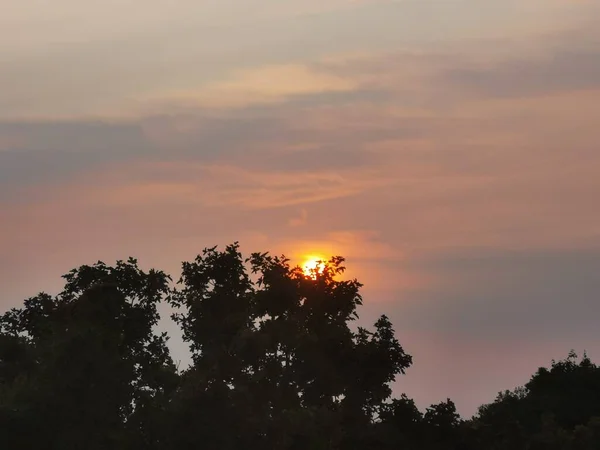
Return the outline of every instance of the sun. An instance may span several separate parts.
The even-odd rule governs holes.
[[[304,274],[309,277],[315,278],[317,274],[322,272],[325,267],[326,260],[323,256],[310,255],[305,258],[302,267]]]

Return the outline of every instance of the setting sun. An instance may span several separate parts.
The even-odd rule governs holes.
[[[306,257],[302,265],[303,271],[306,276],[314,277],[315,273],[321,273],[325,266],[326,258],[319,256],[312,255],[307,257]]]

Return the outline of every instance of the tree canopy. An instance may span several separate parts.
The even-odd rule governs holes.
[[[177,283],[161,270],[142,271],[134,258],[109,266],[101,262],[80,267],[64,275],[65,285],[59,295],[38,294],[0,316],[0,441],[12,449],[178,449],[199,448],[224,450],[246,448],[293,449],[584,449],[600,448],[600,370],[585,356],[580,360],[574,355],[539,370],[524,387],[501,393],[493,403],[482,406],[474,419],[462,420],[450,398],[421,412],[408,396],[392,397],[391,384],[412,365],[412,358],[397,340],[391,321],[384,315],[368,328],[357,325],[362,285],[356,280],[343,280],[344,259],[336,256],[309,274],[283,257],[257,252],[244,259],[236,243],[223,249],[207,248],[193,261],[183,263],[181,276]],[[168,336],[158,330],[160,304],[169,305],[192,355],[190,367],[178,371],[167,347]]]

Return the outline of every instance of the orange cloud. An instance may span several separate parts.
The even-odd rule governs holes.
[[[235,71],[228,79],[199,86],[197,89],[180,92],[172,92],[164,96],[164,100],[148,100],[152,103],[165,102],[207,108],[240,108],[255,104],[272,103],[280,102],[291,96],[330,92],[347,92],[355,89],[359,86],[352,79],[312,70],[309,66],[301,64],[287,64],[285,65],[271,65]]]
[[[231,165],[215,164],[163,163],[125,168],[112,174],[113,179],[122,180],[117,183],[93,185],[86,189],[86,203],[108,206],[125,206],[138,207],[145,204],[182,203],[193,205],[215,207],[237,207],[253,210],[277,208],[331,200],[354,195],[394,183],[394,179],[390,177],[380,177],[356,168],[339,171],[327,170],[311,172],[287,171],[266,171],[250,170]],[[168,176],[169,181],[162,183],[154,182],[152,177],[159,175]],[[137,171],[137,179],[133,184],[130,177]],[[87,180],[93,180],[93,176],[89,174]],[[102,177],[101,173],[96,176]]]

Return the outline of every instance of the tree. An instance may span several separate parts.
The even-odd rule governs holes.
[[[455,405],[449,398],[445,401],[431,406],[425,411],[424,420],[427,431],[427,448],[436,449],[458,449],[462,446],[461,429],[462,422]]]
[[[590,361],[586,354],[580,361],[574,351],[565,359],[557,362],[553,361],[550,368],[539,368],[526,385],[513,391],[509,391],[499,394],[495,402],[481,407],[472,424],[472,431],[482,445],[490,446],[495,445],[499,448],[506,448],[534,450],[538,448],[551,449],[585,448],[593,443],[596,449],[600,442],[595,426],[600,415],[600,369]]]
[[[369,328],[357,326],[361,284],[356,280],[343,280],[343,257],[334,257],[309,275],[284,258],[257,252],[244,259],[236,243],[222,250],[207,248],[194,261],[183,263],[181,278],[175,286],[163,271],[142,271],[134,258],[108,266],[103,263],[80,267],[65,275],[65,288],[55,297],[43,292],[0,316],[0,441],[12,449],[171,450],[183,448],[219,449],[266,448],[277,450],[396,450],[534,450],[539,449],[588,450],[600,448],[600,369],[585,356],[580,360],[573,352],[564,360],[538,370],[524,387],[500,393],[494,402],[483,406],[471,421],[461,420],[450,398],[421,412],[406,394],[392,399],[390,384],[413,363],[396,338],[392,324],[384,314]],[[167,302],[176,310],[173,316],[192,352],[192,365],[181,372],[175,369],[168,351],[166,334],[156,332],[159,302]]]
[[[356,310],[362,301],[359,292],[361,285],[356,280],[342,281],[335,278],[344,272],[343,258],[333,258],[313,276],[308,276],[298,267],[291,267],[287,258],[255,253],[245,261],[235,243],[219,253],[215,248],[208,249],[192,263],[184,263],[180,289],[174,290],[170,302],[182,311],[173,316],[182,328],[193,355],[193,365],[184,375],[184,391],[176,403],[179,416],[188,420],[174,420],[178,429],[172,436],[189,436],[198,423],[209,424],[194,432],[194,443],[209,442],[216,448],[237,448],[241,446],[267,446],[271,448],[300,448],[302,442],[312,448],[354,448],[363,439],[367,439],[376,410],[391,394],[390,383],[412,363],[396,339],[391,324],[385,316],[376,321],[373,332],[363,328],[353,331],[348,324],[358,317]],[[225,431],[227,427],[238,430],[236,437]],[[221,405],[219,413],[215,413],[215,404]]]
[[[423,414],[419,410],[414,401],[403,394],[400,398],[391,400],[391,402],[381,405],[379,415],[379,421],[377,425],[377,433],[381,442],[380,447],[387,449],[395,449],[400,448],[410,450],[415,449],[422,449],[425,445],[425,426]]]
[[[168,291],[168,276],[158,271],[142,272],[133,258],[125,262],[119,260],[114,268],[99,262],[92,266],[83,266],[65,275],[66,286],[56,298],[44,293],[26,300],[23,307],[9,311],[0,317],[2,380],[2,419],[8,426],[2,427],[4,440],[11,443],[11,448],[101,449],[137,447],[141,444],[152,449],[151,432],[140,420],[160,397],[166,395],[176,382],[175,370],[166,347],[166,335],[152,332],[158,320],[157,304]]]

